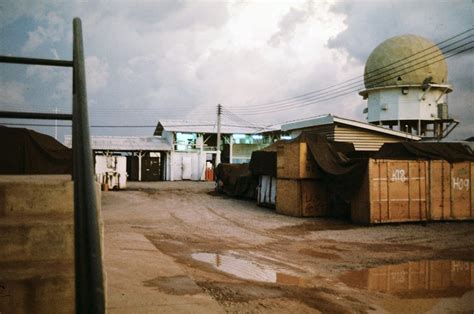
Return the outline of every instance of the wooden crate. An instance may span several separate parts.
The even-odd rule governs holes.
[[[368,168],[358,193],[351,203],[351,219],[355,222],[367,224],[416,221],[449,220],[474,220],[474,191],[471,183],[474,177],[474,163],[470,162],[451,163],[438,160],[380,160],[369,159]]]
[[[326,216],[328,214],[327,197],[327,193],[325,185],[323,182],[316,180],[300,180],[278,179],[277,180],[276,211],[281,214],[292,216],[301,217]]]
[[[381,160],[369,159],[366,173],[360,190],[351,205],[351,217],[352,221],[365,224],[395,222],[422,221],[427,220],[428,214],[427,190],[428,178],[428,161],[398,160]]]
[[[322,174],[317,165],[311,153],[308,148],[306,143],[302,142],[291,142],[289,143],[282,143],[277,146],[277,178],[286,179],[314,179],[321,178]]]
[[[474,178],[474,163],[469,161],[465,162],[451,163],[439,160],[433,160],[429,162],[430,166],[429,177],[430,175],[429,185],[430,191],[429,195],[430,211],[430,220],[459,220],[474,219],[474,190],[472,187],[472,182]]]

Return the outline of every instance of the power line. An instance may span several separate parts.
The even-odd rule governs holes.
[[[290,107],[296,104],[306,103],[314,100],[318,99],[324,95],[328,96],[331,95],[336,94],[342,91],[351,90],[356,87],[358,88],[353,91],[358,91],[359,87],[363,87],[363,83],[358,83],[356,82],[341,89],[337,90],[330,91],[316,95],[306,99],[293,101],[275,105],[269,108],[273,110],[277,108],[281,108]],[[417,65],[427,62],[424,60],[417,63],[412,64],[408,67],[399,69],[395,72],[391,73],[392,77],[387,78],[385,77],[380,79],[376,81],[372,81],[371,84],[379,84],[409,73],[413,71],[401,72]],[[452,56],[452,55],[446,56],[446,58],[442,55],[438,55],[439,59],[434,62],[429,63],[424,65],[427,66],[442,61]],[[257,107],[257,108],[246,110],[248,114],[266,110],[266,108]],[[445,52],[446,54],[453,51],[463,47],[472,43],[472,41],[467,43],[460,45]],[[419,67],[413,70],[414,71],[423,67]]]
[[[320,89],[296,96],[276,101],[265,103],[259,105],[249,106],[240,106],[233,109],[248,108],[253,108],[257,107],[260,108],[282,103],[291,102],[296,101],[296,99],[304,99],[308,97],[312,97],[324,91],[332,89],[339,86],[348,84],[348,83],[357,79],[361,82],[360,78],[364,78],[364,75],[358,76],[336,84]],[[464,31],[425,49],[421,50],[414,54],[398,60],[387,65],[369,72],[365,73],[365,75],[375,72],[379,71],[388,67],[392,67],[391,69],[385,70],[384,72],[380,72],[375,76],[379,76],[380,74],[392,71],[393,69],[401,66],[401,65],[393,66],[398,63],[411,58],[419,54],[437,47],[439,45],[445,43],[472,31],[474,28],[471,28],[465,31]],[[470,35],[454,42],[441,47],[441,50],[451,46],[463,41],[473,36]],[[435,53],[439,54],[439,50],[435,50],[435,51],[419,57],[413,60],[404,63],[403,65],[409,63],[426,56]]]
[[[307,99],[303,101],[293,101],[292,103],[288,103],[280,105],[276,105],[270,108],[256,108],[238,112],[239,115],[255,115],[274,112],[289,110],[299,108],[313,104],[333,99],[349,94],[359,91],[359,88],[349,86],[342,89],[331,92],[324,95],[316,96],[310,99]],[[397,72],[392,76],[378,81],[373,84],[379,84],[393,79],[399,76],[407,74],[422,68],[441,61],[452,57],[470,50],[474,48],[473,46],[469,47],[445,56],[439,56],[440,58],[416,68],[403,72]],[[455,50],[472,43],[472,41],[452,49],[448,52]],[[416,64],[426,63],[423,61]],[[400,71],[407,70],[405,69],[401,69]]]

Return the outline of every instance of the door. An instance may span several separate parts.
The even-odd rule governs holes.
[[[143,157],[142,162],[142,181],[159,181],[160,179],[160,159],[159,155],[156,155],[156,157],[152,157],[150,153],[148,153]]]

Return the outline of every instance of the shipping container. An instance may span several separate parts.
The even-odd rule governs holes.
[[[318,168],[317,164],[308,148],[307,144],[304,142],[294,142],[281,143],[277,147],[277,178],[286,179],[316,179],[322,177],[322,173]]]
[[[458,220],[473,219],[473,192],[470,183],[472,179],[472,162],[449,163],[445,161],[431,160],[397,160],[369,159],[366,173],[359,191],[351,202],[351,218],[353,222],[368,224],[436,220]]]
[[[277,179],[276,209],[277,213],[292,216],[303,217],[326,216],[328,213],[326,185],[322,181],[316,180],[303,180]]]

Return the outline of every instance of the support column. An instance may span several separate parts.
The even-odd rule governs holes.
[[[222,106],[219,104],[217,108],[217,147],[216,162],[215,166],[217,167],[221,162],[221,122]]]
[[[233,151],[233,138],[232,134],[230,135],[229,136],[229,163],[231,163],[232,165]]]
[[[135,153],[135,157],[136,155],[139,159],[138,168],[138,181],[141,181],[142,175],[142,157],[146,154],[141,151],[137,152],[139,153]]]

